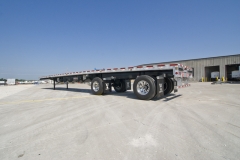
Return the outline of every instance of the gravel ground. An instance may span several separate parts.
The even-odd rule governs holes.
[[[86,160],[99,159],[106,160],[165,160],[200,160],[204,159],[213,160],[223,160],[227,159],[238,160],[240,155],[240,84],[220,84],[212,85],[209,83],[193,83],[191,87],[184,88],[180,89],[176,94],[172,94],[159,100],[155,100],[143,101],[137,99],[131,90],[124,93],[119,93],[113,92],[107,95],[101,96],[90,95],[90,86],[83,84],[69,84],[69,89],[65,90],[65,85],[58,85],[56,90],[52,90],[52,85],[46,84],[39,85],[11,86],[6,86],[0,87],[0,160],[18,159],[37,160],[53,160],[66,159],[77,160],[81,159]]]

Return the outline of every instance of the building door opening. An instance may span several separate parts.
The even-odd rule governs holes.
[[[219,79],[220,77],[220,69],[219,68],[221,67],[217,66],[206,66],[205,69],[205,81],[216,81],[217,76]]]
[[[226,65],[226,72],[227,80],[230,81],[240,81],[240,64],[233,64],[231,65]]]

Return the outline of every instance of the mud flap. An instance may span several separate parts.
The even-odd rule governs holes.
[[[164,76],[157,76],[156,79],[156,94],[154,98],[162,98],[160,97],[164,96]]]
[[[174,93],[177,92],[178,92],[178,90],[177,81],[174,79],[172,79],[174,84]]]
[[[125,80],[126,91],[127,90],[131,90],[131,81],[129,80]]]

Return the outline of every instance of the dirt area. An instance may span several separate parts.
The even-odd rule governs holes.
[[[240,158],[240,84],[219,84],[211,85],[211,83],[193,83],[190,87],[179,89],[179,92],[170,95],[158,100],[141,101],[136,98],[132,91],[128,91],[124,93],[119,93],[113,92],[103,96],[96,96],[91,94],[90,86],[83,84],[69,84],[69,90],[65,89],[66,85],[57,85],[56,90],[52,90],[53,86],[49,84],[22,86],[4,86],[0,88],[0,160],[18,159],[35,160],[41,159],[48,160],[70,159],[73,160],[85,159],[83,160],[114,160],[142,160],[173,160],[177,159],[182,160],[200,160],[204,159],[213,160],[223,160],[227,159],[236,160]]]

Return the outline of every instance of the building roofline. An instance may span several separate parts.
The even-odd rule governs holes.
[[[183,60],[179,60],[164,62],[160,62],[154,63],[142,64],[144,65],[153,64],[166,63],[172,63],[182,61],[186,61],[199,60],[207,59],[214,58],[219,58],[233,56],[240,56],[240,54],[234,54],[236,55],[231,55],[221,56],[211,57],[199,58],[193,59]]]

